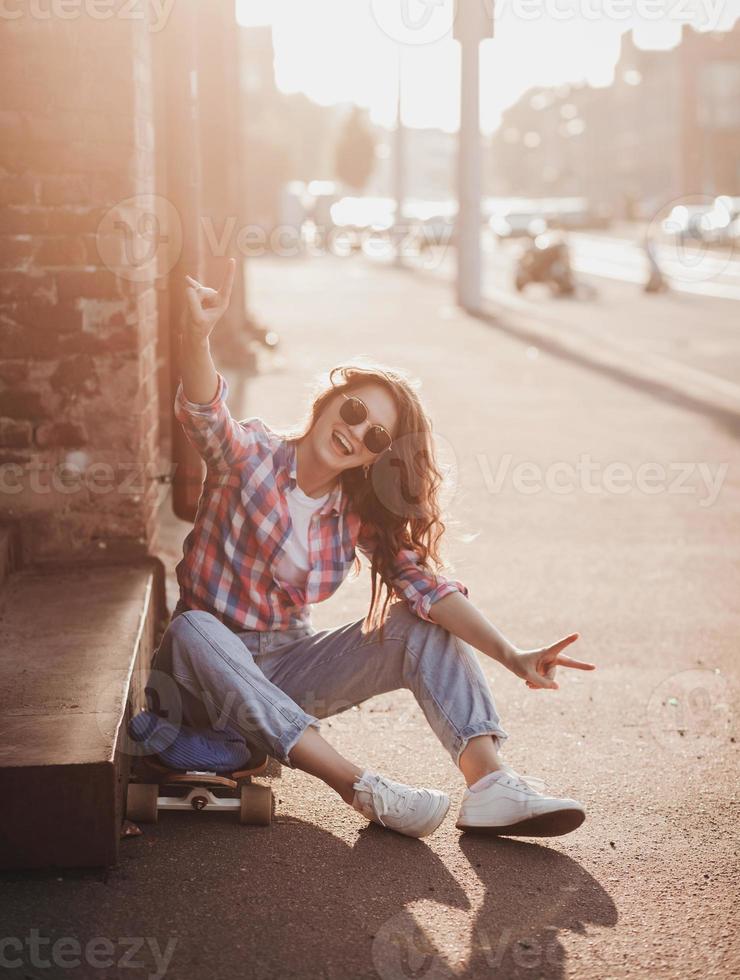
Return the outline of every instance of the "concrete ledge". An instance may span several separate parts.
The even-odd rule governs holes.
[[[20,539],[17,524],[2,524],[0,528],[0,587],[4,584],[11,573],[19,567],[20,556],[21,552],[20,545]]]
[[[16,572],[7,579],[0,594],[0,608],[2,719],[0,723],[0,793],[3,803],[0,868],[97,867],[116,863],[129,761],[121,747],[130,710],[145,706],[144,689],[159,630],[166,616],[161,562],[151,557],[132,564],[58,564]]]

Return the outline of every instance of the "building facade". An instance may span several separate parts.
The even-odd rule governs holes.
[[[670,201],[689,196],[713,197],[721,194],[740,195],[740,24],[728,33],[699,33],[685,26],[680,44],[669,51],[649,51],[636,48],[631,35],[624,35],[612,85],[598,88],[583,84],[529,91],[507,111],[492,141],[489,174],[491,194],[522,196],[587,196],[593,205],[623,216],[654,213]]]

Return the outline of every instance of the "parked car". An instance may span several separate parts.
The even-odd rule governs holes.
[[[610,214],[607,208],[602,205],[592,206],[586,197],[571,197],[547,199],[542,201],[542,210],[549,227],[566,230],[604,229],[610,225]]]
[[[705,234],[711,225],[711,221],[708,217],[712,211],[712,207],[707,204],[681,204],[673,207],[667,218],[662,223],[662,229],[664,233],[677,239],[682,242],[687,240],[700,241],[706,241]]]
[[[456,230],[454,218],[443,215],[435,215],[415,222],[409,236],[410,243],[420,251],[439,245],[454,245],[456,241]]]
[[[715,198],[711,204],[676,205],[662,224],[663,231],[681,241],[690,240],[709,245],[733,245],[740,242],[740,198],[722,195]]]
[[[734,245],[740,242],[740,197],[734,197],[727,195],[721,195],[716,198],[712,208],[704,220],[703,225],[704,240],[711,244],[724,245]]]
[[[392,198],[374,197],[344,196],[335,202],[330,209],[331,220],[335,234],[343,234],[353,251],[361,249],[368,236],[388,236],[393,228],[395,219],[395,202]]]
[[[489,221],[489,227],[494,234],[501,239],[512,239],[522,237],[528,237],[533,238],[545,231],[547,227],[546,219],[538,212],[522,211],[508,211],[498,214],[494,214]]]

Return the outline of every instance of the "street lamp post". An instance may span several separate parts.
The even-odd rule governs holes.
[[[480,244],[481,198],[480,163],[479,44],[484,37],[493,37],[493,15],[486,2],[466,2],[458,3],[454,27],[454,38],[460,42],[461,50],[460,124],[458,152],[457,185],[458,210],[456,226],[457,248],[457,265],[456,288],[458,305],[471,312],[479,312],[481,307],[481,263]]]

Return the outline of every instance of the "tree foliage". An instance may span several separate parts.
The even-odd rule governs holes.
[[[337,178],[354,190],[361,191],[365,188],[374,168],[375,160],[375,143],[373,135],[364,117],[363,110],[355,106],[352,112],[345,122],[337,142],[335,158],[335,170]]]

